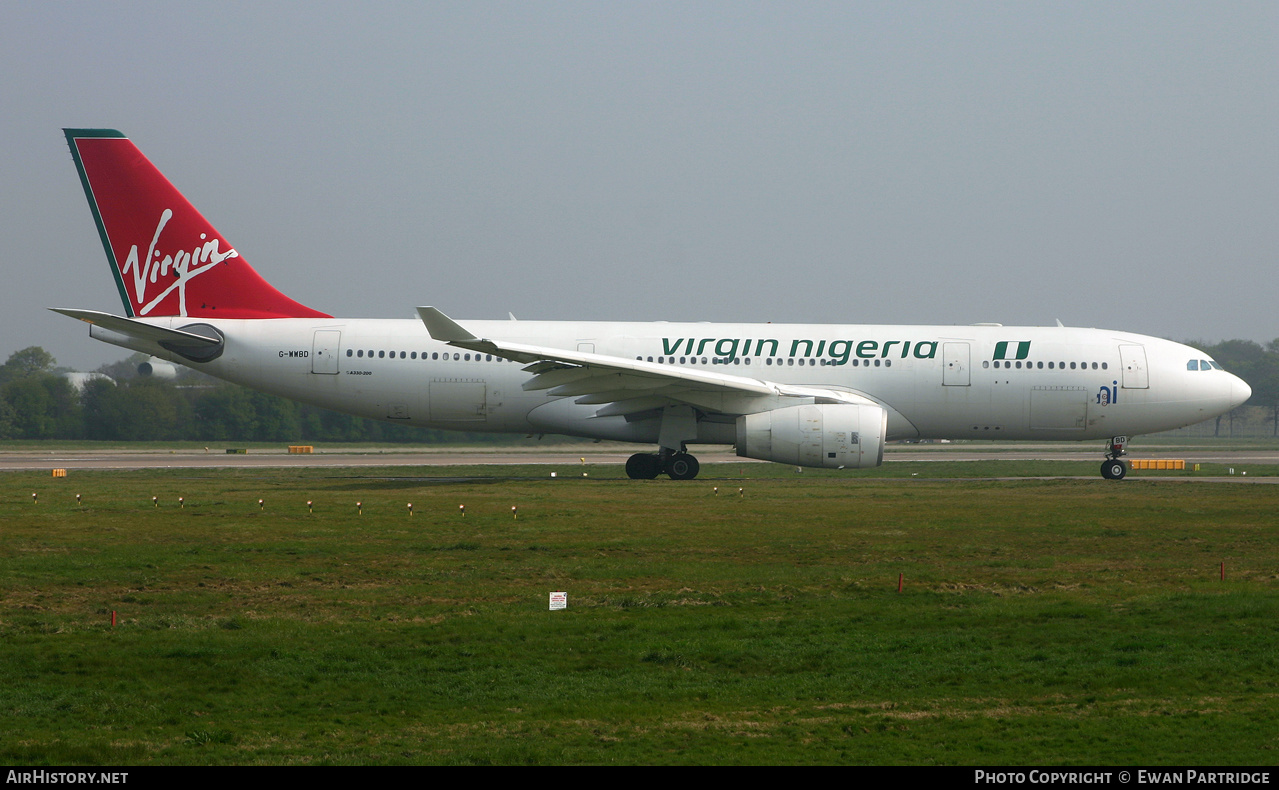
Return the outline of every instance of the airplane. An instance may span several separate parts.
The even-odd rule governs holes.
[[[740,456],[805,467],[857,469],[881,465],[886,442],[900,440],[1107,440],[1100,474],[1107,479],[1125,478],[1128,436],[1175,429],[1210,419],[1246,402],[1252,389],[1206,354],[1170,340],[1103,329],[1058,326],[643,323],[453,319],[434,306],[417,307],[417,320],[341,319],[300,304],[269,285],[121,132],[107,129],[63,129],[124,306],[124,315],[82,309],[50,308],[90,324],[89,336],[268,393],[359,416],[434,429],[556,434],[655,445],[657,451],[632,454],[624,466],[630,478],[693,480],[701,467],[688,444],[732,444]]]

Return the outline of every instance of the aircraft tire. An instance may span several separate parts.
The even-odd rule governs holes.
[[[665,471],[672,480],[690,480],[695,478],[700,470],[700,464],[694,456],[686,453],[678,453],[671,456],[667,461]]]
[[[1126,475],[1129,468],[1124,461],[1116,459],[1108,459],[1101,465],[1101,473],[1104,479],[1117,480],[1123,479]]]
[[[660,460],[656,454],[642,453],[637,453],[628,458],[625,466],[628,477],[632,479],[655,479],[662,470]]]

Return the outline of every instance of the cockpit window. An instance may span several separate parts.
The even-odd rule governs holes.
[[[1214,369],[1219,370],[1225,370],[1222,366],[1215,361],[1204,359],[1196,360],[1192,359],[1187,364],[1187,370],[1197,370],[1206,371]]]

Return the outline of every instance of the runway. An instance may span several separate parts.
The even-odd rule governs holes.
[[[58,448],[46,451],[22,450],[0,452],[0,471],[117,469],[122,470],[157,469],[403,467],[538,465],[569,467],[588,465],[623,465],[635,447],[609,443],[590,443],[531,447],[404,448],[318,447],[310,454],[290,454],[286,447],[251,449],[244,453],[227,454],[225,446],[191,449]],[[885,463],[912,461],[1061,460],[1102,462],[1102,447],[1094,445],[966,444],[962,445],[890,445],[885,452]],[[1279,450],[1191,445],[1135,448],[1129,458],[1180,458],[1190,465],[1196,463],[1222,464],[1244,472],[1249,465],[1279,465]],[[738,457],[730,446],[689,447],[703,465],[722,463],[746,464],[769,463]],[[1217,478],[1170,477],[1161,479],[1279,482],[1279,478],[1239,475]]]

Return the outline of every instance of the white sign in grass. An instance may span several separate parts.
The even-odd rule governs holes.
[[[549,595],[549,608],[551,611],[567,609],[567,592],[551,592]]]

